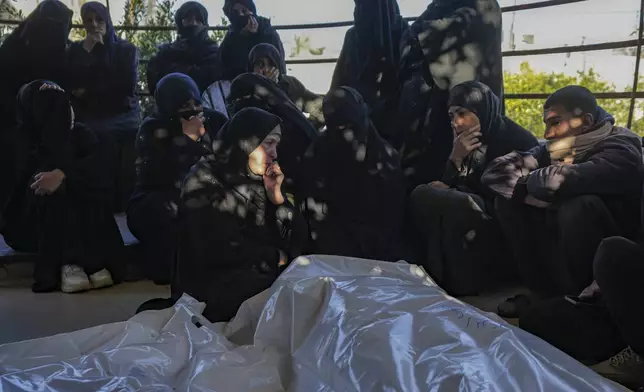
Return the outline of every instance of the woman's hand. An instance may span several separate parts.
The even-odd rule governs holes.
[[[195,141],[202,137],[206,131],[201,116],[196,115],[188,120],[181,118],[180,119],[182,126],[183,133],[190,138]]]
[[[281,186],[283,182],[285,177],[278,163],[274,161],[266,170],[263,179],[264,184],[269,200],[275,205],[282,205],[285,201],[284,197],[281,191]]]
[[[584,289],[579,296],[581,298],[594,298],[600,296],[601,292],[599,287],[596,281],[593,281],[591,285]]]
[[[31,184],[30,188],[35,191],[35,195],[48,195],[52,194],[60,187],[62,183],[65,178],[65,174],[59,169],[54,170],[49,172],[42,172],[35,175],[34,179],[35,181]]]
[[[456,168],[460,170],[464,159],[473,151],[481,146],[480,137],[483,135],[480,131],[480,125],[477,125],[455,137],[453,144],[453,148],[450,159]]]
[[[250,34],[254,34],[258,32],[258,22],[255,16],[253,15],[249,15],[248,21],[247,25],[241,30],[243,31]]]
[[[96,44],[103,44],[103,35],[99,32],[94,32],[96,33],[87,34],[83,42],[83,47],[87,52],[91,52]]]

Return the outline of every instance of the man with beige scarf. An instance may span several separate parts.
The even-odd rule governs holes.
[[[533,295],[513,297],[499,306],[499,315],[506,317],[518,317],[534,300],[566,295],[577,295],[593,281],[593,259],[600,242],[605,238],[616,235],[633,238],[638,234],[640,226],[640,201],[644,176],[641,139],[628,129],[614,126],[615,119],[600,107],[590,91],[580,86],[568,86],[552,94],[544,105],[545,143],[525,152],[516,151],[497,159],[489,165],[481,180],[484,187],[496,194],[495,208],[500,223],[513,251],[520,277]]]

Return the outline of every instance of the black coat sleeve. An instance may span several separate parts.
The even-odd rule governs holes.
[[[350,28],[345,35],[343,44],[332,78],[330,89],[343,86],[352,86],[354,79],[357,75],[352,75],[351,71],[348,64],[350,60],[352,50],[354,50],[353,28]]]
[[[153,121],[142,124],[135,143],[135,148],[137,155],[136,165],[138,182],[140,186],[146,189],[169,189],[174,187],[174,175],[176,168],[171,156],[171,150],[170,146],[172,142],[168,130],[163,127],[160,123]]]
[[[520,179],[528,175],[533,171],[540,167],[540,162],[546,152],[544,146],[537,146],[526,152],[515,151],[494,160],[490,163],[481,178],[481,183],[483,187],[490,191],[495,195],[508,199],[512,199],[515,188]]]
[[[551,165],[536,170],[530,174],[527,183],[528,193],[536,199],[548,202],[553,202],[584,194],[607,195],[617,195],[641,191],[641,181],[643,170],[642,153],[641,148],[620,136],[612,136],[597,144],[594,151],[589,152],[590,157],[586,162],[575,164]]]

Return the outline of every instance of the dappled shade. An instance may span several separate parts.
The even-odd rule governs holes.
[[[401,39],[409,27],[408,23],[402,17],[396,0],[356,0],[354,15],[354,26],[347,31],[340,55],[338,59],[331,83],[331,87],[348,86],[354,88],[359,92],[370,107],[372,119],[381,136],[388,140],[392,138],[391,134],[396,132],[395,125],[395,113],[398,103],[398,96],[400,87],[399,76]]]
[[[287,177],[287,186],[291,187],[302,176],[300,163],[304,154],[311,143],[317,138],[318,132],[278,85],[262,75],[247,73],[238,77],[233,81],[229,97],[230,107],[230,112],[234,114],[247,107],[254,107],[262,109],[279,117],[283,122],[281,143],[278,148],[278,159]]]
[[[394,261],[402,257],[400,239],[404,210],[404,188],[398,153],[379,135],[369,117],[369,108],[357,91],[346,87],[331,90],[324,100],[324,113],[328,128],[313,145],[306,155],[304,160],[305,186],[303,198],[306,202],[312,240],[309,253],[333,254]]]
[[[503,101],[501,44],[502,40],[501,11],[496,0],[434,0],[412,25],[403,39],[401,78],[403,82],[394,145],[401,151],[403,167],[409,190],[420,184],[440,179],[452,145],[452,134],[449,121],[447,103],[449,90],[461,82],[476,80],[485,84]]]

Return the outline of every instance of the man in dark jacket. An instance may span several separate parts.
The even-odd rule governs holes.
[[[248,72],[248,61],[250,51],[257,45],[263,43],[271,44],[279,50],[281,58],[285,58],[283,45],[277,31],[272,27],[269,19],[257,16],[257,11],[253,0],[226,0],[223,10],[230,22],[230,28],[221,45],[220,53],[220,60],[223,72],[223,79],[231,81],[241,74]]]
[[[520,276],[531,291],[542,298],[568,294],[576,295],[593,281],[593,259],[600,242],[605,238],[616,235],[632,238],[639,232],[640,201],[644,170],[641,139],[629,130],[614,126],[614,119],[600,107],[591,92],[581,86],[569,86],[552,94],[544,104],[545,143],[527,152],[514,152],[499,158],[490,165],[482,177],[482,183],[496,194],[496,213],[506,236],[515,253]],[[500,315],[514,318],[531,303],[529,297],[521,296],[510,300],[499,307]]]
[[[190,0],[182,5],[175,14],[175,21],[179,35],[176,41],[160,46],[157,54],[150,60],[147,70],[147,80],[150,93],[154,94],[158,81],[168,74],[176,72],[188,75],[196,82],[201,92],[205,91],[213,82],[219,79],[218,44],[208,37],[208,13],[205,7],[199,3]]]

